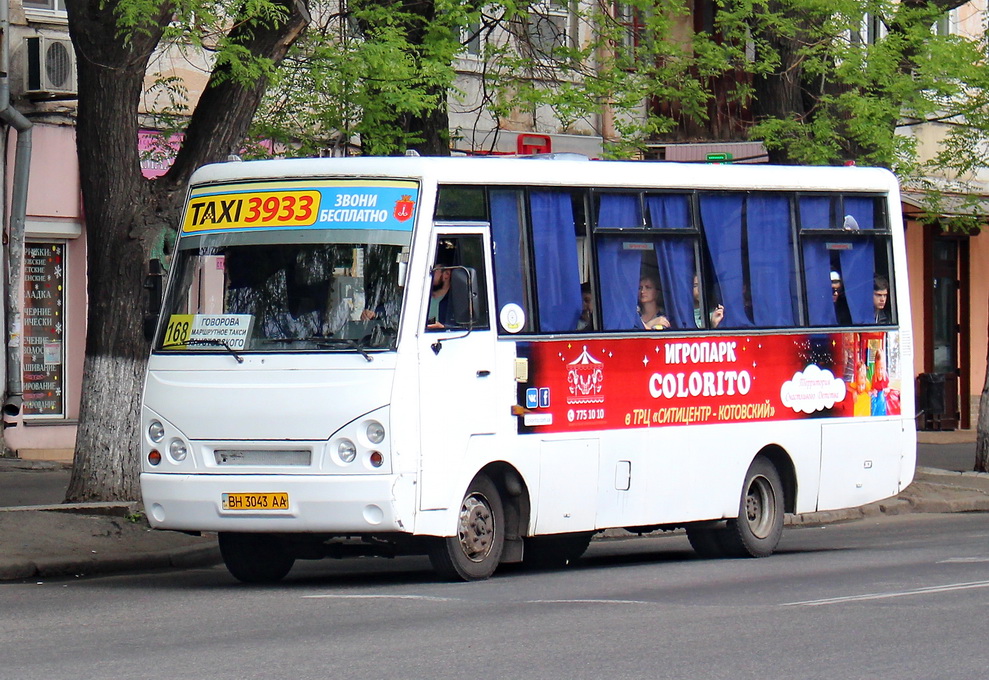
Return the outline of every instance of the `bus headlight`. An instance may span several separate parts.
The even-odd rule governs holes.
[[[161,442],[165,435],[165,429],[161,422],[157,420],[152,420],[148,428],[148,436],[151,441],[156,444]]]
[[[339,458],[345,463],[351,463],[356,459],[357,453],[356,445],[350,439],[343,439],[338,443],[337,451]]]
[[[385,429],[383,425],[376,421],[372,421],[367,424],[366,433],[368,440],[374,444],[379,444],[385,439]]]
[[[180,439],[176,438],[171,440],[169,444],[168,451],[169,455],[174,461],[179,462],[183,461],[187,457],[188,451],[186,444]]]

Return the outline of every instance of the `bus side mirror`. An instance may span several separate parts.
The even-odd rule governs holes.
[[[164,273],[160,259],[151,259],[149,263],[148,273],[143,286],[148,292],[148,298],[147,311],[144,318],[144,335],[147,341],[152,342],[158,319],[162,309],[163,277]]]
[[[478,294],[476,287],[477,276],[474,269],[462,266],[452,267],[450,287],[449,292],[452,318],[457,327],[472,329],[475,323],[475,311],[477,307],[476,302]]]

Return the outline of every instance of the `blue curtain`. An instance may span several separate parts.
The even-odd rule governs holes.
[[[831,268],[830,255],[824,240],[819,240],[813,237],[805,237],[802,242],[804,273],[804,281],[807,303],[808,323],[813,326],[832,326],[838,324],[833,302],[830,275]],[[801,196],[798,200],[798,207],[801,229],[825,229],[834,227],[831,217],[831,197]]]
[[[582,300],[577,255],[577,245],[571,199],[568,193],[532,191],[530,198],[540,328],[541,332],[561,332],[572,331],[576,328],[582,308]]]
[[[854,324],[875,324],[875,313],[873,295],[875,269],[874,250],[874,242],[871,237],[863,241],[856,240],[851,251],[841,251],[840,258],[850,313]],[[844,213],[854,219],[859,230],[873,230],[875,226],[875,216],[876,198],[845,196],[844,201]]]
[[[495,248],[494,261],[496,297],[498,309],[509,303],[515,303],[525,308],[524,285],[524,274],[522,270],[520,213],[519,206],[520,192],[500,190],[490,192],[491,212],[491,227]]]
[[[851,248],[840,251],[841,272],[851,319],[853,324],[871,324],[875,322],[875,312],[873,302],[874,264],[874,244],[870,237],[868,240],[854,239],[850,244]]]
[[[805,237],[803,244],[804,272],[804,281],[806,288],[808,319],[809,324],[813,326],[832,326],[837,324],[837,318],[833,302],[830,278],[831,265],[829,252],[826,247],[826,242],[812,237]]]
[[[700,213],[706,236],[706,241],[724,308],[724,318],[720,327],[747,327],[753,325],[746,312],[746,293],[744,289],[742,250],[742,222],[743,196],[734,194],[708,194],[700,196]]]
[[[831,209],[831,198],[820,196],[800,196],[799,202],[800,225],[801,229],[828,229],[839,225],[832,224]]]
[[[664,195],[649,195],[646,199],[646,203],[650,217],[652,229],[676,229],[680,228],[687,229],[692,226],[689,211],[689,204],[687,195],[668,194]]]
[[[639,251],[623,248],[627,237],[607,236],[598,239],[597,248],[603,330],[629,330],[641,327],[636,309],[641,258]],[[597,218],[598,227],[606,228],[639,227],[643,224],[637,195],[602,194],[600,198],[599,211]]]
[[[795,325],[796,293],[790,215],[790,200],[785,196],[769,194],[760,195],[750,195],[747,204],[747,228],[748,254],[753,316],[754,324],[763,327],[789,327]]]
[[[638,195],[616,194],[599,194],[600,198],[597,226],[601,228],[641,228],[643,223]]]
[[[695,328],[693,288],[693,280],[696,273],[693,240],[688,237],[660,236],[655,247],[665,306],[665,313],[673,328],[680,329]],[[687,228],[691,226],[687,197],[682,195],[649,195],[645,200],[651,219],[653,228]]]
[[[624,330],[641,329],[642,325],[637,310],[638,285],[641,261],[640,251],[624,249],[624,243],[627,237],[615,236],[598,238],[597,248],[603,330]]]

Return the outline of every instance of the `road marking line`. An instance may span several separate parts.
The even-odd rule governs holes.
[[[433,596],[417,595],[389,595],[361,594],[324,594],[322,595],[306,595],[301,597],[304,599],[352,599],[356,600],[363,599],[393,599],[416,600],[442,602],[457,601],[461,598],[450,598]]]
[[[593,599],[551,599],[547,600],[527,600],[523,602],[526,604],[645,604],[650,605],[655,603],[646,601],[632,600]]]
[[[322,594],[318,595],[303,595],[302,599],[341,599],[364,600],[376,599],[383,600],[393,599],[406,600],[415,600],[433,602],[456,602],[461,601],[465,602],[468,600],[461,598],[451,598],[434,596],[418,595],[356,594]],[[651,602],[634,600],[588,599],[550,599],[548,600],[523,600],[518,604],[656,604]]]
[[[964,557],[950,558],[938,561],[939,564],[956,563],[976,563],[989,562],[989,556],[985,556],[983,557]]]
[[[780,606],[818,606],[843,603],[885,599],[956,591],[981,588],[989,588],[989,581],[981,581],[965,583],[951,584],[921,588],[905,591],[885,593],[875,593],[862,595],[828,598],[817,600],[784,603]]]

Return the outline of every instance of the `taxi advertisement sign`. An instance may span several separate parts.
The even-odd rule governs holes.
[[[412,181],[361,180],[357,181],[301,181],[225,185],[194,188],[186,208],[181,231],[189,234],[236,230],[316,228],[321,229],[377,229],[410,231],[418,201],[418,184]]]
[[[162,346],[169,349],[187,349],[194,346],[220,344],[230,349],[239,350],[244,349],[253,323],[253,316],[248,314],[197,315],[185,314],[173,314],[169,319]]]

